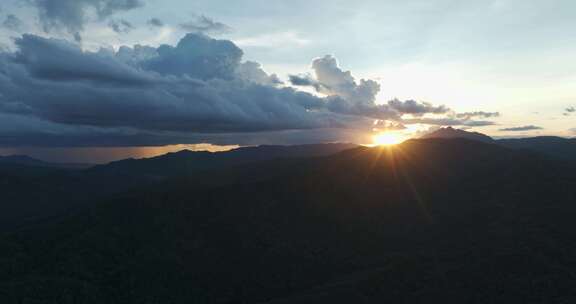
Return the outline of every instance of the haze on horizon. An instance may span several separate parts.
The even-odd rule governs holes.
[[[401,138],[408,138],[441,126],[452,126],[498,137],[517,137],[547,135],[571,137],[576,133],[576,36],[574,32],[576,3],[567,0],[539,1],[498,0],[490,1],[289,1],[230,1],[84,0],[8,0],[1,4],[0,17],[0,155],[24,153],[55,161],[108,160],[133,156],[149,156],[183,147],[213,150],[231,146],[331,142],[372,143],[380,133],[392,133]]]

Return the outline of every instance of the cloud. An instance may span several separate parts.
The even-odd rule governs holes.
[[[203,80],[214,79],[230,79],[234,78],[235,70],[241,62],[244,52],[229,40],[219,40],[213,39],[203,34],[192,33],[185,36],[175,47],[167,45],[160,46],[157,50],[157,56],[141,64],[143,68],[165,75],[183,76],[184,75]]]
[[[163,21],[158,18],[152,18],[148,20],[147,23],[149,26],[158,27],[163,27],[165,25]]]
[[[237,66],[236,72],[239,78],[252,82],[265,85],[278,85],[283,83],[276,74],[268,75],[263,69],[260,63],[252,61],[247,61]]]
[[[291,75],[289,80],[293,85],[302,86],[311,86],[319,93],[327,96],[327,107],[332,111],[337,113],[362,116],[383,120],[394,119],[399,119],[398,112],[387,105],[376,105],[375,100],[376,96],[380,90],[380,86],[376,81],[361,79],[358,84],[349,71],[344,71],[340,68],[336,59],[330,55],[323,56],[312,61],[312,68],[316,77]]]
[[[109,130],[111,138],[120,138],[115,131],[127,128],[136,132],[169,139],[190,137],[190,133],[205,134],[203,141],[218,134],[341,128],[369,126],[372,121],[363,116],[344,115],[330,110],[325,99],[287,87],[277,87],[275,77],[264,72],[259,64],[241,61],[242,52],[228,41],[216,40],[197,34],[189,34],[175,46],[121,48],[118,52],[103,50],[95,52],[83,51],[76,45],[63,40],[44,38],[32,35],[25,35],[16,40],[17,53],[3,53],[0,57],[0,108],[6,113],[23,115],[61,126],[76,126],[85,131],[85,127]],[[21,137],[45,143],[29,134]],[[78,138],[62,135],[63,139]]]
[[[465,120],[462,124],[463,126],[474,127],[478,127],[495,125],[497,123],[490,121],[481,121]]]
[[[38,36],[26,34],[14,41],[19,51],[13,55],[13,59],[17,65],[12,66],[5,62],[8,67],[25,69],[29,76],[34,78],[48,81],[46,85],[57,84],[64,81],[77,82],[89,82],[95,84],[106,84],[118,86],[151,84],[154,80],[152,75],[142,73],[136,68],[122,63],[114,58],[113,54],[103,52],[95,53],[83,51],[76,45],[63,40],[44,38]],[[29,85],[34,85],[33,79],[28,79]]]
[[[73,35],[74,40],[79,43],[83,42],[82,41],[82,36],[79,32],[75,32]]]
[[[576,128],[572,128],[568,130],[573,134],[576,134]]]
[[[320,88],[315,86],[317,86],[321,85],[314,79],[313,79],[311,75],[307,74],[304,74],[300,75],[289,75],[289,80],[292,85],[297,86],[306,86],[315,87],[316,90],[320,90]]]
[[[570,108],[566,108],[565,111],[571,113],[572,113],[576,112],[576,108],[574,107],[568,107]]]
[[[500,113],[498,112],[490,112],[478,111],[474,111],[476,112],[471,112],[457,113],[454,117],[465,119],[469,119],[477,117],[486,118],[491,118],[500,117]]]
[[[3,27],[4,27],[13,31],[20,31],[23,25],[22,21],[16,16],[12,14],[8,14],[10,15],[7,15],[3,23],[2,22]]]
[[[526,131],[537,130],[541,130],[544,128],[532,125],[528,125],[526,126],[517,127],[505,128],[499,130],[502,131],[510,131],[514,132],[519,131]]]
[[[312,63],[312,69],[314,70],[318,85],[317,88],[318,92],[331,96],[336,96],[341,97],[353,103],[367,105],[374,104],[376,95],[380,90],[380,86],[376,81],[361,79],[359,83],[356,82],[350,71],[344,71],[340,68],[336,59],[330,55],[323,56],[325,57],[315,59]]]
[[[401,122],[379,120],[375,122],[374,127],[377,131],[395,131],[404,130],[408,128]]]
[[[194,18],[193,20],[180,24],[180,27],[184,30],[188,32],[210,34],[218,34],[228,32],[232,29],[227,25],[223,23],[218,22],[204,15],[201,15]]]
[[[304,143],[328,141],[357,141],[376,127],[399,129],[412,122],[402,119],[402,115],[408,113],[444,113],[445,107],[411,101],[377,104],[375,98],[380,88],[376,82],[363,79],[357,82],[351,74],[340,69],[335,58],[328,56],[319,61],[315,59],[315,77],[310,76],[310,82],[318,85],[319,94],[313,94],[283,85],[276,75],[267,73],[259,62],[243,61],[243,51],[230,41],[214,39],[199,33],[189,33],[175,45],[121,47],[117,49],[83,50],[74,42],[27,34],[15,39],[15,51],[0,51],[0,145],[83,146],[158,145],[188,143],[239,144],[270,143]],[[461,119],[462,124],[471,125],[479,122]],[[426,117],[418,117],[423,124]]]
[[[166,146],[164,145],[210,143],[218,145],[250,145],[273,144],[307,144],[323,142],[370,142],[369,133],[364,129],[328,128],[297,130],[264,131],[256,133],[251,132],[213,133],[165,132],[143,130],[131,128],[111,128],[73,125],[50,122],[36,117],[16,114],[0,113],[0,147],[135,147]]]
[[[425,114],[444,114],[452,111],[444,105],[435,106],[430,103],[411,100],[401,101],[397,99],[392,100],[385,104],[376,104],[376,97],[380,90],[380,84],[375,81],[363,79],[357,82],[350,71],[345,71],[341,69],[336,59],[329,55],[313,60],[312,65],[314,76],[308,74],[290,75],[289,78],[290,83],[295,86],[305,86],[314,88],[319,93],[328,96],[328,106],[332,111],[345,114],[360,115],[377,119],[386,120],[401,120],[402,115],[407,114],[411,114],[417,116],[421,116]]]
[[[402,121],[407,124],[423,124],[441,126],[458,126],[479,127],[486,126],[495,125],[495,123],[491,121],[480,121],[464,119],[459,119],[447,117],[443,118],[431,118],[425,117],[427,118],[421,118],[403,119]]]
[[[129,22],[125,20],[121,19],[119,20],[111,20],[108,24],[108,25],[114,32],[119,33],[127,33],[134,29],[134,26]]]
[[[95,14],[96,20],[103,20],[119,12],[127,11],[141,7],[145,4],[140,0],[30,0],[38,9],[40,20],[46,32],[56,29],[64,28],[71,33],[76,33],[81,32],[84,28],[85,23],[91,20],[91,14]]]
[[[290,31],[284,31],[280,32],[267,33],[260,35],[249,37],[240,38],[234,40],[237,45],[248,48],[276,48],[280,45],[291,48],[298,47],[304,47],[310,45],[311,41],[300,34],[301,33]]]
[[[166,142],[167,138],[160,138],[134,131],[118,129],[109,129],[84,126],[60,124],[48,121],[34,116],[5,113],[0,113],[0,147],[44,146],[51,147],[84,146],[124,146],[123,142],[129,145],[137,145],[142,144],[151,145],[155,142]]]
[[[388,102],[388,105],[392,108],[403,114],[412,114],[417,116],[429,113],[432,114],[445,114],[451,110],[444,105],[436,106],[426,102],[419,102],[412,100],[401,101],[397,99],[395,99]]]

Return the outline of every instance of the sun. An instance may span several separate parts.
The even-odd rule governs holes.
[[[395,145],[400,143],[404,140],[403,139],[400,135],[391,133],[379,133],[381,134],[374,135],[373,138],[373,144],[376,145],[386,145],[384,146]]]

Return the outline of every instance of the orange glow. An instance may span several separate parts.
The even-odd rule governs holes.
[[[199,144],[185,144],[162,146],[122,147],[86,147],[56,148],[50,147],[46,148],[26,147],[10,149],[6,148],[0,148],[0,156],[5,155],[23,154],[50,162],[79,163],[99,163],[107,163],[113,161],[129,158],[148,158],[162,155],[167,153],[176,152],[183,150],[198,151],[206,151],[213,152],[226,151],[238,148],[240,146],[234,145],[223,146],[204,143]]]
[[[386,145],[384,146],[394,145],[398,144],[404,141],[404,137],[399,134],[391,133],[379,133],[381,134],[374,135],[373,138],[373,144],[376,145]]]

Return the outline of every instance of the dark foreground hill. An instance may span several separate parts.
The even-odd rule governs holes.
[[[2,196],[0,204],[0,230],[21,226],[62,215],[120,194],[128,192],[140,193],[144,189],[155,188],[159,182],[183,176],[195,176],[202,182],[204,172],[224,168],[230,168],[257,162],[287,159],[307,158],[331,155],[358,146],[350,144],[315,144],[311,145],[246,147],[220,153],[181,151],[147,159],[129,159],[98,166],[84,170],[70,170],[71,168],[78,169],[78,166],[48,163],[25,156],[0,157],[0,192]],[[268,172],[263,175],[275,174]]]
[[[413,140],[392,148],[355,148],[326,157],[270,159],[204,170],[200,173],[175,176],[149,187],[108,198],[81,212],[25,228],[5,236],[0,243],[0,303],[573,303],[576,297],[573,287],[576,283],[576,177],[573,165],[547,160],[531,153],[468,140]]]

